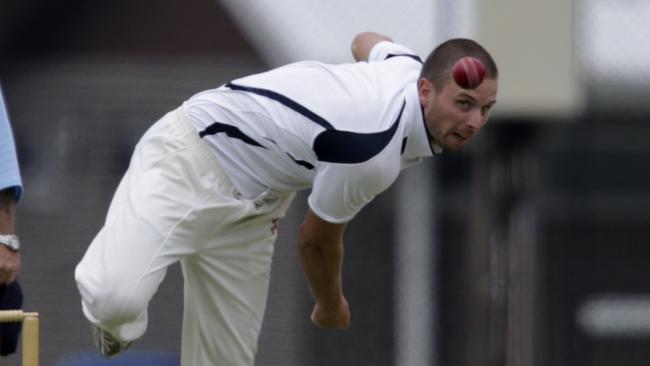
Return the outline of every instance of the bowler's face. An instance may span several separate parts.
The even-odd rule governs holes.
[[[492,106],[496,103],[497,83],[496,79],[485,79],[475,90],[467,90],[460,87],[451,79],[446,83],[440,92],[435,91],[432,83],[425,79],[419,79],[418,88],[421,106],[423,106],[429,137],[446,151],[459,151],[485,124],[489,117]]]

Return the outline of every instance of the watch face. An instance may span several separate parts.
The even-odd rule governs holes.
[[[0,235],[0,244],[4,245],[10,248],[15,251],[17,251],[20,247],[20,243],[17,235]]]

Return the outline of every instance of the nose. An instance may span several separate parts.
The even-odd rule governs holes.
[[[476,113],[472,113],[470,117],[467,121],[467,127],[472,130],[476,130],[480,129],[485,122],[486,118],[479,112],[474,112]]]

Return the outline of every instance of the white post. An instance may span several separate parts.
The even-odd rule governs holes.
[[[395,269],[394,292],[395,355],[394,360],[396,366],[435,366],[436,338],[434,319],[438,308],[435,295],[437,291],[433,276],[436,272],[436,246],[435,237],[437,221],[434,206],[436,189],[432,161],[427,161],[421,165],[403,172],[397,185],[396,200],[396,236],[394,264]]]

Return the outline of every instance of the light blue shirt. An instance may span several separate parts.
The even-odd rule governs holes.
[[[19,201],[22,191],[22,185],[13,136],[1,89],[0,87],[0,190],[12,187],[15,187],[16,201]]]

